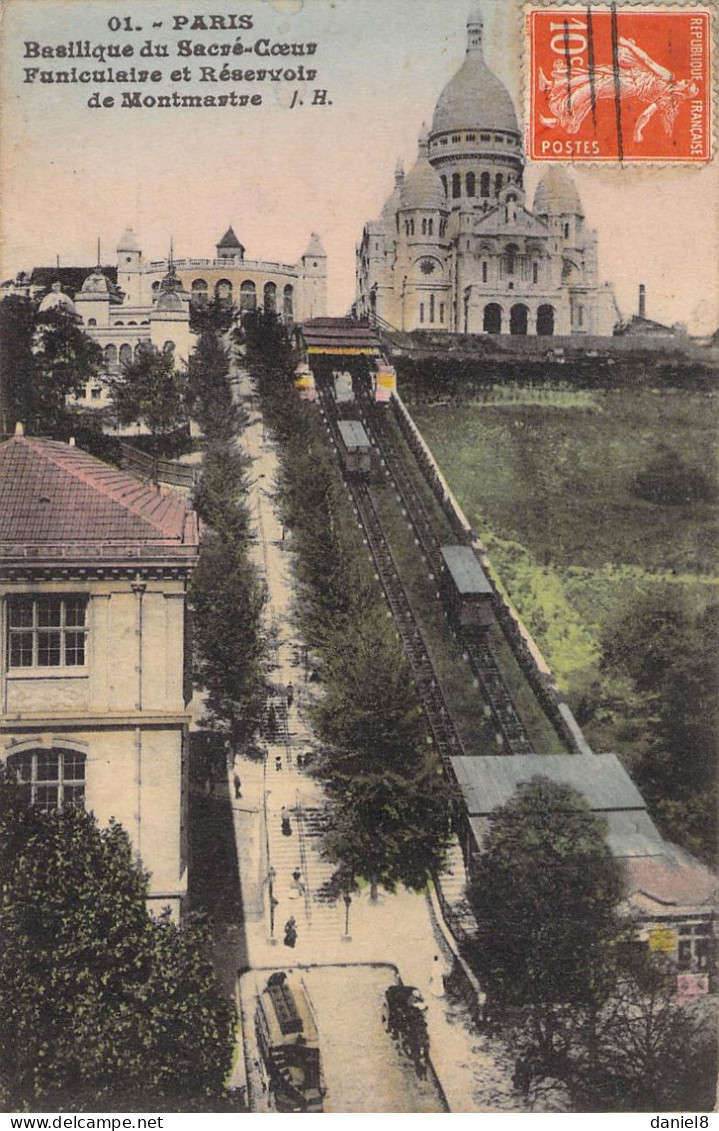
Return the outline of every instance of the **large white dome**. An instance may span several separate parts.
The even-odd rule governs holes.
[[[510,95],[500,80],[492,73],[479,53],[467,54],[464,62],[457,73],[444,88],[437,103],[433,118],[432,133],[456,130],[501,130],[519,133],[517,117]]]
[[[488,67],[483,56],[483,21],[479,6],[475,5],[470,12],[467,22],[467,54],[461,67],[444,88],[437,103],[433,119],[432,134],[456,130],[499,130],[519,133],[515,109],[510,96],[504,85]]]

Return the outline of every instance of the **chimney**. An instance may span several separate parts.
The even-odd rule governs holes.
[[[640,318],[646,318],[646,288],[644,284],[639,284],[639,305],[638,314]]]

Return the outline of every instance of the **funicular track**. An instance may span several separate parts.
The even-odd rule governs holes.
[[[379,450],[395,490],[402,503],[426,558],[436,578],[441,567],[440,541],[437,535],[435,524],[405,462],[405,456],[391,428],[386,425],[379,409],[366,397],[362,397],[363,421],[369,436]],[[473,672],[479,682],[506,752],[512,754],[530,754],[534,752],[523,724],[515,708],[512,696],[505,682],[484,631],[463,629],[461,642]]]
[[[348,478],[347,482],[374,561],[377,572],[415,681],[435,746],[447,771],[451,757],[466,753],[444,696],[429,648],[419,627],[408,596],[400,577],[388,540],[385,534],[373,500],[366,484]],[[319,388],[320,401],[336,444],[340,443],[335,405],[326,391]]]

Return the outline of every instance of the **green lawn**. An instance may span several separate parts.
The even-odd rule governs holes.
[[[667,449],[716,478],[717,402],[702,394],[617,391],[604,394],[564,394],[561,402],[528,395],[525,400],[412,407],[413,415],[467,516],[489,549],[494,570],[538,641],[563,687],[570,692],[599,657],[599,635],[620,609],[661,581],[678,584],[696,609],[717,599],[717,509],[709,503],[669,506],[645,502],[631,493],[633,477]]]

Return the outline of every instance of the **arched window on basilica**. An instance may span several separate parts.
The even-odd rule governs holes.
[[[428,221],[428,233],[430,236],[433,235],[433,220],[431,217]]]
[[[232,302],[233,292],[233,286],[231,281],[227,279],[220,279],[215,286],[215,296],[220,302],[228,304]]]
[[[39,748],[8,755],[7,766],[18,782],[29,803],[45,810],[52,810],[71,805],[85,806],[85,754],[73,750],[61,748]]]
[[[435,296],[433,293],[430,295],[429,318],[430,323],[434,323],[435,319]]]
[[[466,195],[469,197],[474,197],[476,193],[476,178],[474,172],[468,172],[466,175]]]
[[[487,198],[490,196],[490,176],[489,172],[483,172],[480,177],[480,197]]]
[[[427,219],[423,217],[422,222],[422,234],[425,235],[427,234]]]
[[[127,344],[120,345],[119,356],[119,361],[120,365],[128,364],[132,363],[133,357],[131,345]]]
[[[461,194],[461,177],[459,173],[454,173],[452,176],[452,197],[455,199],[460,198]]]
[[[494,190],[495,196],[499,196],[503,185],[503,176],[500,172],[495,175]]]
[[[535,259],[532,264],[532,280],[533,284],[537,284],[539,280],[539,262]]]
[[[448,188],[447,177],[443,174],[440,178],[443,187],[445,198],[448,192]]]
[[[117,347],[113,344],[108,344],[104,350],[104,362],[105,366],[108,371],[113,371],[117,368],[118,360],[118,354]]]

